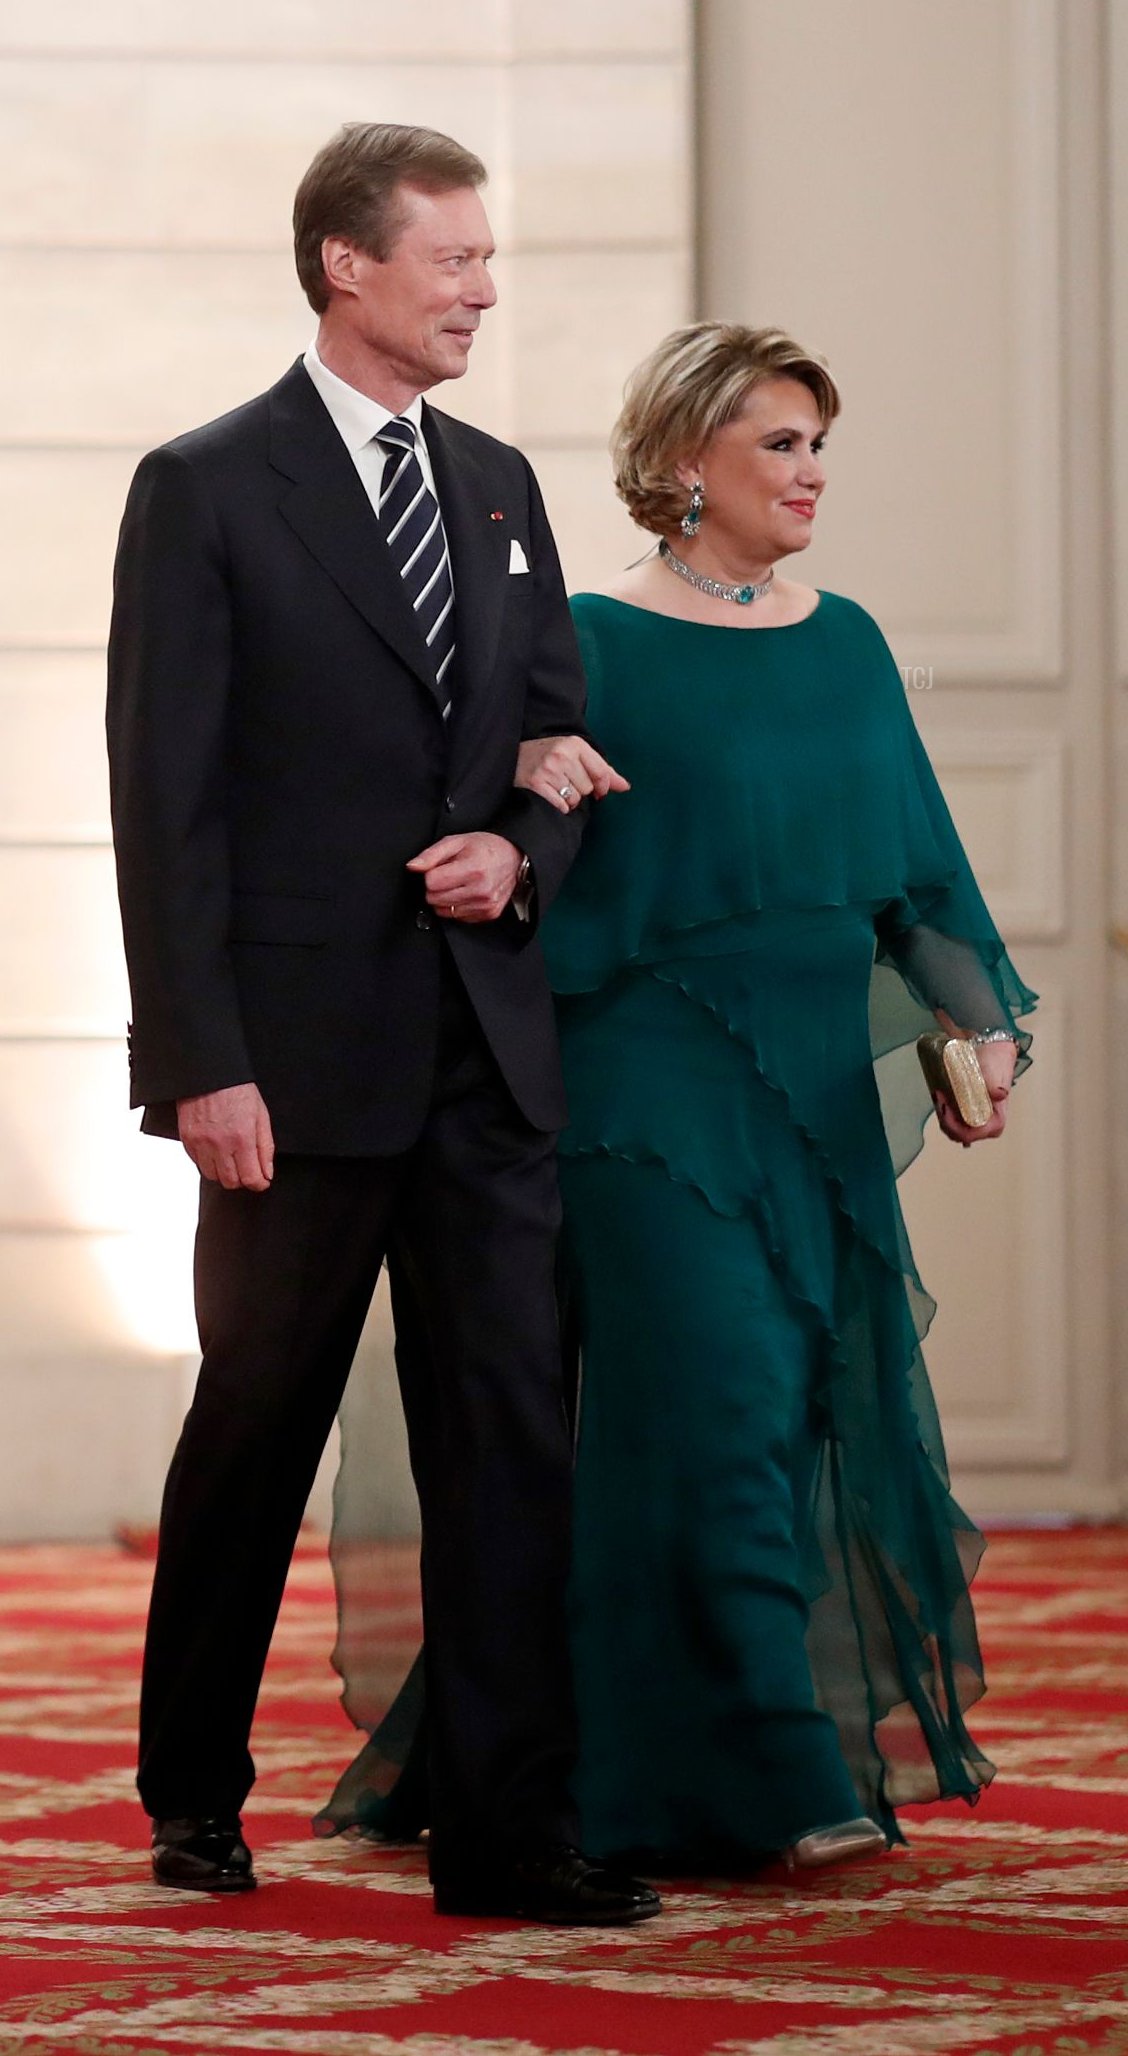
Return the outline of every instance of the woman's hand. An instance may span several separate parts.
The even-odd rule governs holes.
[[[994,1110],[990,1121],[979,1127],[970,1127],[962,1121],[953,1103],[943,1094],[934,1095],[940,1129],[948,1138],[967,1147],[979,1141],[996,1137],[1005,1129],[1008,1102],[1017,1056],[1017,1048],[1013,1042],[987,1043],[978,1047],[977,1054]]]
[[[629,782],[610,765],[590,743],[577,736],[554,736],[524,741],[519,748],[514,786],[534,791],[561,812],[570,813],[589,795],[602,800],[610,791],[623,792],[630,790]]]

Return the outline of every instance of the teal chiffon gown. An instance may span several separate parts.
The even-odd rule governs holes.
[[[572,1120],[560,1143],[567,1327],[579,1340],[582,1374],[577,1451],[572,1636],[581,1743],[578,1792],[587,1850],[697,1866],[748,1866],[811,1830],[867,1812],[896,1837],[895,1807],[939,1796],[974,1798],[993,1772],[963,1723],[984,1685],[969,1588],[983,1542],[952,1498],[920,1344],[934,1309],[916,1274],[897,1199],[895,1175],[918,1150],[930,1105],[912,1046],[941,1008],[964,1028],[1009,1027],[1031,1007],[976,886],[908,709],[899,673],[875,622],[854,603],[825,592],[809,618],[786,629],[737,629],[672,620],[596,594],[572,602],[589,684],[589,728],[632,789],[599,805],[543,937],[557,1006]],[[395,1832],[396,1794],[384,1796],[418,1719],[419,1669],[316,1823]],[[357,1573],[359,1454],[346,1426],[338,1553],[346,1705],[368,1727],[349,1592]]]

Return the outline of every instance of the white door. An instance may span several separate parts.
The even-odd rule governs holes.
[[[1128,108],[1128,12],[1088,0],[851,0],[703,0],[699,9],[700,313],[783,326],[828,358],[845,394],[829,450],[830,485],[803,576],[856,597],[879,618],[903,667],[912,705],[985,893],[1026,980],[1040,992],[1034,1067],[1015,1098],[1012,1128],[1002,1144],[964,1153],[935,1136],[905,1180],[905,1203],[922,1274],[941,1304],[928,1352],[960,1498],[973,1514],[1109,1516],[1125,1506],[1116,1396],[1111,1237],[1117,1061],[1109,1033],[1112,997],[1111,800],[1115,686],[1111,605],[1112,358],[1123,380],[1128,338],[1128,268],[1117,270],[1120,352],[1106,352],[1109,255],[1104,236],[1116,162],[1121,250],[1128,234],[1128,154],[1100,110]],[[1128,434],[1121,390],[1121,534],[1128,519]],[[1120,860],[1120,916],[1128,926],[1128,861]],[[1128,626],[1122,609],[1119,672],[1128,672]]]

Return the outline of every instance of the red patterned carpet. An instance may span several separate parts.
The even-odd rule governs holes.
[[[352,1749],[326,1658],[332,1631],[331,1591],[321,1549],[305,1549],[292,1577],[255,1740],[261,1777],[247,1814],[262,1888],[235,1903],[178,1897],[148,1882],[143,1824],[131,1794],[135,1675],[150,1566],[108,1547],[0,1550],[0,2052],[66,2050],[77,2056],[155,2056],[155,2052],[279,2051],[298,2056],[831,2056],[916,2056],[933,2051],[1045,2056],[1128,2051],[1128,1529],[995,1537],[978,1590],[992,1689],[975,1725],[1000,1774],[975,1815],[952,1806],[908,1815],[911,1850],[793,1884],[775,1870],[750,1883],[689,1882],[668,1891],[665,1917],[636,1930],[578,1936],[496,1922],[440,1921],[432,1914],[420,1854],[312,1840],[306,1821]],[[389,1549],[380,1625],[391,1684],[417,1634],[411,1553]]]

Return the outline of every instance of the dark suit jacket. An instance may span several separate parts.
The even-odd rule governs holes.
[[[146,456],[132,484],[117,554],[107,720],[119,886],[132,995],[131,1094],[150,1132],[176,1134],[175,1100],[254,1079],[264,1094],[280,1149],[333,1154],[391,1153],[411,1145],[423,1122],[431,1087],[442,951],[448,945],[516,1102],[538,1129],[561,1126],[565,1112],[550,998],[535,930],[509,910],[491,925],[436,922],[406,861],[445,833],[489,828],[510,838],[533,860],[538,912],[549,904],[577,848],[582,822],[511,786],[520,739],[582,727],[584,682],[554,544],[533,474],[521,453],[429,407],[424,422],[454,569],[457,633],[451,720],[444,724],[428,655],[352,459],[300,362],[268,394]],[[511,541],[521,542],[531,573],[509,573]]]

